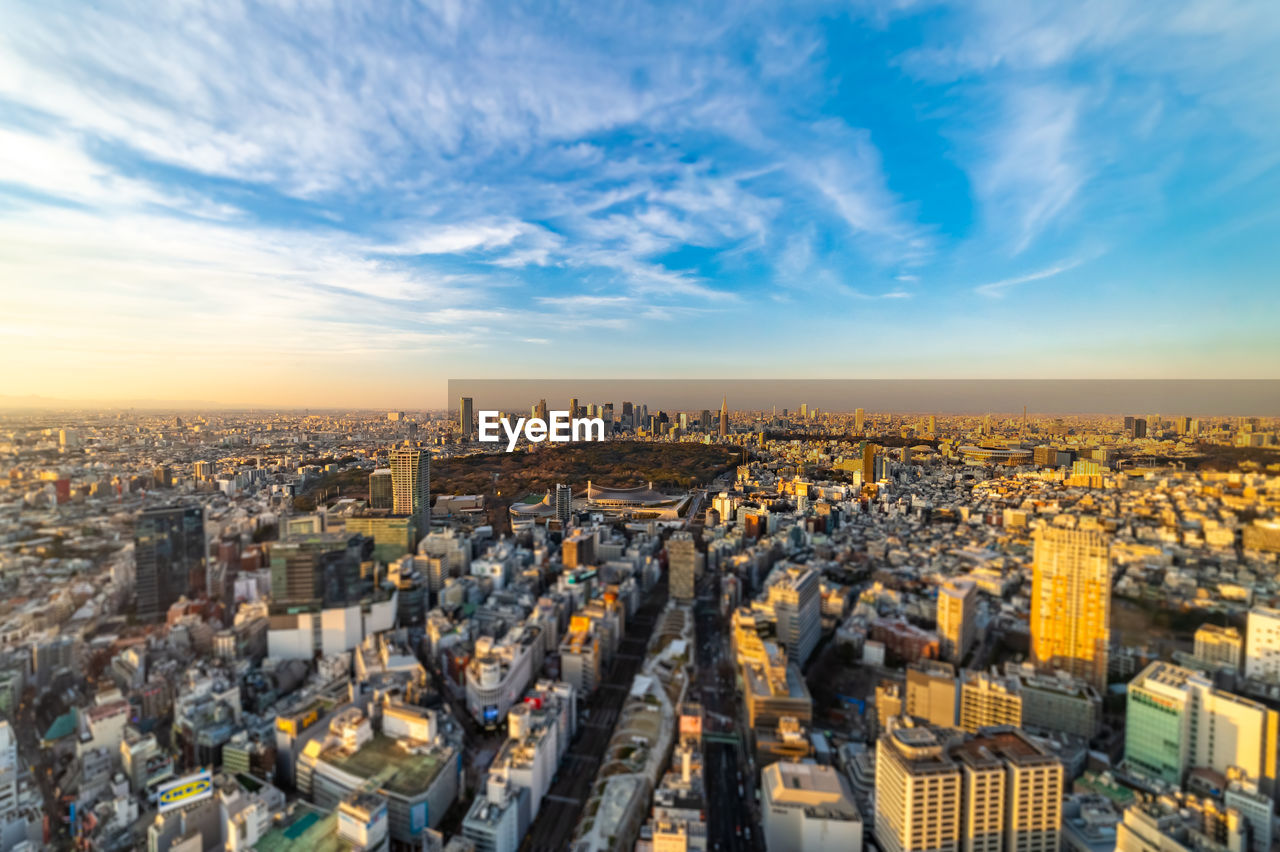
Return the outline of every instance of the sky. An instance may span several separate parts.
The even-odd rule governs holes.
[[[1280,359],[1280,22],[1273,1],[883,2],[758,4],[278,2],[0,3],[0,397],[203,400],[260,405],[423,407],[444,404],[448,378],[1279,378]]]

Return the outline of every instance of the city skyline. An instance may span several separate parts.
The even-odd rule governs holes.
[[[442,385],[447,376],[656,375],[716,377],[749,366],[757,376],[1271,378],[1280,373],[1276,298],[1276,62],[1269,52],[1280,24],[1266,3],[1187,4],[1170,16],[1137,2],[1045,10],[992,2],[739,11],[735,16],[701,6],[566,9],[562,17],[477,6],[379,10],[318,6],[247,14],[218,4],[162,14],[147,6],[11,8],[0,48],[0,305],[8,397],[187,400],[298,407],[407,405],[405,387]]]

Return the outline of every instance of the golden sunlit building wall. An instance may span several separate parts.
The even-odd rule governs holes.
[[[1106,686],[1110,633],[1109,627],[1111,584],[1110,544],[1102,532],[1041,526],[1036,532],[1030,621],[1032,657],[1039,669],[1065,671],[1102,691]]]

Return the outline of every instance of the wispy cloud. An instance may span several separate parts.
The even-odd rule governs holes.
[[[974,292],[990,298],[1000,298],[1009,290],[1024,284],[1054,277],[1077,267],[1083,263],[1083,259],[1076,259],[1063,262],[1053,266],[1022,275],[980,285],[974,288]]]

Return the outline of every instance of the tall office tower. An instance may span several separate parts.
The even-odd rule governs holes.
[[[1131,435],[1134,439],[1147,437],[1147,421],[1142,418],[1134,418],[1132,426]]]
[[[876,470],[876,455],[879,448],[877,445],[864,442],[862,446],[862,480],[864,485],[873,483],[877,481]]]
[[[578,398],[570,398],[569,403],[569,418],[578,417]]]
[[[1101,692],[1106,688],[1110,636],[1109,623],[1111,588],[1110,548],[1108,539],[1101,532],[1041,526],[1034,535],[1035,543],[1030,621],[1032,658],[1041,670],[1062,670],[1088,683]]]
[[[930,415],[928,419],[928,433],[931,435],[935,435],[937,431],[936,424],[936,415]]]
[[[729,417],[727,407],[727,394],[722,401],[722,407],[719,416],[719,436],[724,437],[729,434]]]
[[[1245,671],[1246,677],[1273,683],[1280,682],[1280,610],[1262,607],[1255,607],[1248,613],[1246,632],[1245,659]]]
[[[981,433],[984,435],[991,435],[991,415],[988,413],[984,414],[981,429]]]
[[[1192,418],[1186,416],[1178,417],[1177,424],[1177,432],[1181,435],[1185,435],[1190,434]]]
[[[821,633],[821,582],[819,573],[813,569],[797,566],[790,566],[772,576],[767,599],[776,617],[776,635],[778,643],[785,647],[788,659],[802,667],[820,640]]]
[[[710,410],[704,409],[701,413],[699,423],[701,430],[709,433],[712,427],[712,415]]]
[[[1123,423],[1125,434],[1132,435],[1135,420],[1135,416],[1125,416]]]
[[[977,586],[973,581],[965,578],[947,580],[939,588],[937,601],[936,620],[940,643],[940,650],[943,657],[959,666],[971,647],[976,631]]]
[[[1187,770],[1203,767],[1225,776],[1230,768],[1244,774],[1267,796],[1274,795],[1277,769],[1277,712],[1262,704],[1216,688],[1207,675],[1158,660],[1148,665],[1127,687],[1124,764],[1132,771],[1176,786],[1182,784]]]
[[[203,460],[194,463],[193,476],[200,481],[206,481],[213,478],[214,466],[212,462]]]
[[[672,534],[666,545],[668,560],[669,592],[671,597],[683,601],[692,601],[696,595],[697,564],[699,555],[692,535],[685,531],[679,531]]]
[[[539,400],[534,410],[534,416],[545,421],[548,419],[548,406],[545,398]]]
[[[418,535],[424,535],[430,531],[430,455],[428,451],[409,447],[397,447],[390,452],[393,492],[393,513],[412,516],[418,524]]]
[[[627,429],[634,429],[635,425],[633,405],[630,401],[622,401],[621,415],[623,423],[623,427]]]
[[[394,504],[392,472],[390,468],[381,468],[373,471],[369,476],[369,505],[371,509],[393,510]]]
[[[803,421],[808,419],[808,408],[807,403],[802,403],[800,407],[800,417]]]
[[[892,727],[877,740],[875,770],[875,834],[880,848],[889,852],[959,852],[961,839],[961,774],[959,768],[944,752],[943,740],[935,731],[922,727]]]
[[[464,440],[469,440],[473,437],[475,425],[473,407],[473,398],[469,397],[461,397],[459,408],[460,428],[461,438]]]
[[[1212,624],[1203,624],[1194,635],[1194,657],[1204,665],[1239,673],[1244,654],[1244,638],[1235,627],[1223,627]]]
[[[855,411],[855,417],[854,428],[855,434],[863,434],[864,428],[865,413],[863,408],[857,408]]]
[[[207,550],[202,508],[198,506],[178,506],[145,510],[138,516],[134,532],[136,571],[137,612],[140,620],[153,620],[163,617],[170,606],[183,595],[196,593],[204,588]]]
[[[570,523],[571,511],[572,489],[570,485],[557,483],[555,491],[555,514],[557,519],[560,523],[562,529],[566,529]]]

